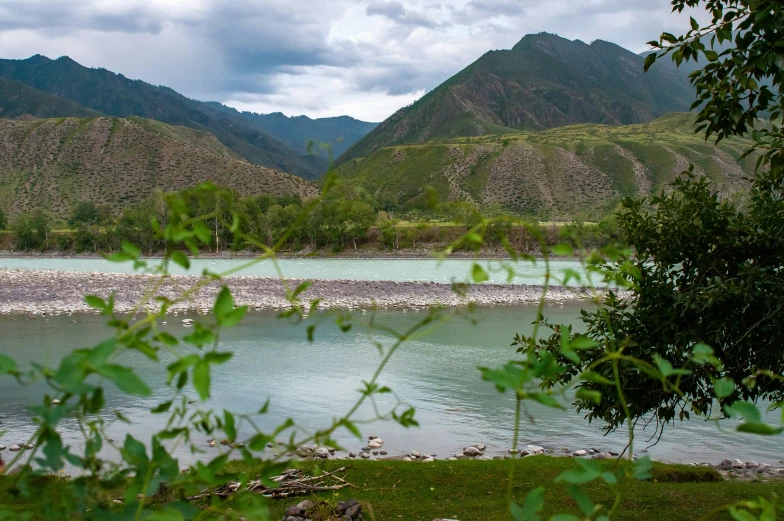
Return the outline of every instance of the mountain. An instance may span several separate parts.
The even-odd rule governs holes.
[[[42,92],[18,81],[10,81],[0,77],[0,118],[11,118],[28,117],[41,118],[54,117],[64,114],[80,117],[92,117],[101,116],[100,112],[84,107],[73,101]]]
[[[378,124],[358,120],[348,116],[344,116],[312,119],[306,116],[289,117],[279,112],[266,114],[261,114],[245,111],[241,112],[216,102],[208,102],[212,107],[234,113],[244,118],[293,149],[301,153],[306,153],[308,141],[331,145],[333,157],[337,157],[345,152],[348,148],[375,128]],[[319,151],[317,145],[311,153]]]
[[[658,191],[693,163],[698,174],[708,176],[725,194],[748,187],[743,177],[753,173],[756,157],[749,157],[738,163],[737,159],[752,143],[748,140],[733,138],[714,146],[693,132],[694,115],[686,113],[668,115],[649,123],[623,126],[585,124],[562,127],[545,131],[453,139],[449,141],[393,146],[379,149],[368,157],[351,160],[337,168],[338,174],[382,200],[396,201],[400,204],[418,205],[426,200],[426,187],[433,187],[441,200],[469,200],[482,205],[496,205],[512,211],[545,219],[567,220],[575,218],[595,218],[612,210],[623,196],[645,195]]]
[[[0,60],[0,77],[21,82],[46,93],[74,101],[80,105],[110,116],[121,117],[134,116],[156,120],[172,125],[184,126],[212,133],[225,145],[252,163],[282,170],[307,178],[316,178],[326,170],[327,164],[325,159],[300,153],[285,145],[237,114],[217,109],[206,103],[190,99],[166,87],[152,85],[139,80],[132,80],[104,69],[86,68],[66,56],[54,60],[37,55],[25,60]],[[61,117],[78,116],[82,114],[65,110],[55,115]]]
[[[138,118],[100,118],[72,118],[24,120],[0,119],[0,208],[12,216],[38,208],[44,209],[61,218],[66,218],[74,202],[91,200],[97,203],[108,203],[118,209],[141,202],[157,190],[169,191],[183,189],[207,180],[234,188],[244,196],[265,193],[277,195],[296,194],[307,197],[319,193],[313,184],[297,176],[249,163],[205,131],[167,125],[157,121]]]
[[[338,164],[357,157],[364,157],[385,146],[459,137],[545,129],[580,123],[591,123],[615,125],[644,123],[670,112],[686,111],[695,97],[685,74],[666,67],[655,67],[647,74],[643,73],[644,58],[612,43],[598,40],[589,45],[578,40],[571,41],[552,34],[543,33],[526,36],[510,50],[492,50],[410,106],[401,109],[360,140],[338,159]]]

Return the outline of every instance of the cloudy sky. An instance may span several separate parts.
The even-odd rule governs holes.
[[[524,34],[545,31],[588,42],[598,39],[610,40],[638,53],[646,49],[645,42],[656,38],[662,30],[683,31],[688,27],[688,16],[671,14],[670,0],[0,0],[0,58],[25,58],[38,53],[54,58],[65,54],[86,66],[101,67],[155,84],[167,85],[192,98],[219,101],[243,110],[319,117],[346,114],[365,120],[381,121],[400,107],[409,104],[489,50],[512,47]]]

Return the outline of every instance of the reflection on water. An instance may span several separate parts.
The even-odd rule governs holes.
[[[530,332],[535,307],[480,308],[468,318],[457,318],[426,337],[409,342],[395,354],[380,381],[394,390],[399,398],[415,406],[421,427],[406,430],[389,421],[364,427],[364,433],[384,437],[390,456],[415,449],[445,457],[469,444],[482,442],[501,454],[512,445],[513,400],[479,378],[478,366],[498,366],[515,355],[509,344],[515,332]],[[318,327],[314,343],[306,341],[306,324],[293,326],[268,314],[251,314],[237,327],[225,332],[220,348],[235,352],[234,359],[214,372],[211,407],[249,413],[257,411],[267,398],[271,398],[271,413],[258,419],[260,427],[269,429],[290,416],[306,431],[325,426],[332,419],[346,411],[357,397],[361,381],[370,378],[381,357],[373,342],[382,341],[388,347],[389,338],[358,327],[346,334],[328,322]],[[75,316],[42,318],[0,317],[0,352],[11,354],[24,364],[33,361],[55,364],[68,350],[97,342],[107,334],[98,316]],[[656,458],[671,461],[719,461],[727,456],[776,463],[782,458],[776,438],[720,433],[715,424],[697,420],[681,423],[665,432],[663,439],[649,451]],[[528,411],[536,421],[524,423],[521,442],[538,444],[556,450],[564,447],[615,450],[624,446],[623,434],[602,435],[601,425],[592,425],[572,411],[560,412],[530,405]],[[129,425],[114,421],[107,430],[118,441],[128,432],[145,439],[162,420],[146,412],[150,407],[169,398],[161,368],[133,353],[124,362],[134,364],[149,384],[153,384],[154,396],[148,399],[130,398],[108,391],[107,403],[134,421]],[[8,445],[24,440],[33,429],[26,406],[42,401],[43,386],[19,387],[7,376],[0,380],[1,444]],[[377,314],[381,322],[401,330],[423,316],[419,312],[385,311]],[[577,315],[577,307],[551,307],[546,312],[553,322],[571,322]],[[349,449],[357,450],[362,445],[343,432],[337,438]],[[172,333],[184,332],[179,318],[173,316],[166,327]],[[67,443],[79,445],[74,432],[69,430],[64,437]],[[360,410],[360,417],[369,418],[370,409]],[[191,457],[181,450],[178,455],[187,460]],[[392,397],[380,405],[391,405]]]

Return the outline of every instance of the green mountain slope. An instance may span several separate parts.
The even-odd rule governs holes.
[[[55,117],[66,114],[76,117],[92,117],[101,116],[100,112],[84,107],[73,101],[39,91],[21,82],[7,80],[0,77],[0,118],[16,118],[30,116],[37,118]]]
[[[351,160],[338,168],[338,173],[381,198],[395,200],[402,204],[424,200],[426,187],[433,187],[442,200],[470,200],[482,205],[497,205],[519,213],[551,219],[594,218],[613,209],[622,196],[649,194],[658,191],[692,163],[697,173],[708,176],[725,194],[746,187],[743,177],[753,172],[756,157],[749,157],[738,164],[737,159],[750,143],[739,139],[730,139],[714,147],[693,133],[693,115],[680,113],[668,115],[649,123],[624,126],[583,124],[542,131],[457,139],[443,142],[385,147],[365,158]]]
[[[0,118],[0,208],[12,216],[38,208],[44,209],[61,218],[66,217],[74,203],[81,201],[112,204],[117,210],[140,202],[159,190],[169,191],[187,188],[207,180],[237,189],[242,195],[269,193],[276,195],[293,194],[309,196],[318,194],[315,186],[302,178],[247,162],[205,131],[170,126],[157,121],[135,118],[126,119],[101,117],[84,119],[70,118],[25,121]]]
[[[306,116],[299,116],[289,117],[279,112],[265,114],[261,114],[245,111],[241,112],[216,102],[208,102],[209,106],[239,115],[300,153],[306,153],[308,140],[329,144],[332,148],[333,157],[337,157],[345,152],[348,148],[375,128],[379,124],[366,122],[347,116],[312,119]],[[313,153],[318,152],[314,148]]]
[[[396,144],[415,143],[466,136],[507,133],[516,130],[537,130],[581,123],[592,123],[616,125],[648,122],[667,113],[688,110],[694,95],[684,74],[666,67],[657,67],[647,74],[643,72],[644,58],[614,44],[598,40],[589,45],[579,41],[571,41],[554,35],[542,33],[525,37],[510,50],[490,51],[415,103],[398,111],[352,147],[338,160],[338,164],[354,158],[364,157],[380,148]]]
[[[123,117],[135,116],[157,120],[172,125],[184,126],[212,133],[225,145],[253,163],[283,170],[308,178],[316,178],[326,170],[326,162],[323,158],[303,155],[275,139],[239,115],[216,109],[208,104],[190,99],[166,87],[154,86],[139,80],[132,80],[104,69],[95,69],[84,67],[66,56],[54,60],[37,55],[25,60],[0,60],[0,77],[19,81],[41,91],[74,101],[81,105],[110,116]],[[80,115],[65,111],[56,115],[63,117]]]

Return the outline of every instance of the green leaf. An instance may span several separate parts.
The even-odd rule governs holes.
[[[617,478],[614,473],[608,472],[603,472],[601,476],[602,480],[609,484],[616,484],[617,482]]]
[[[752,402],[744,401],[737,401],[732,404],[725,407],[725,410],[729,416],[737,418],[742,417],[746,422],[753,423],[762,423],[761,413]]]
[[[141,255],[141,251],[138,247],[127,241],[123,241],[121,245],[122,251],[128,255],[132,259],[138,259]]]
[[[735,384],[733,380],[727,377],[720,379],[715,379],[713,382],[715,396],[720,399],[725,398],[733,394],[735,390]]]
[[[652,464],[649,456],[645,456],[640,458],[633,462],[632,477],[637,480],[646,480],[652,477],[651,471],[652,467]]]
[[[361,433],[354,423],[348,420],[344,420],[340,423],[357,438],[361,440],[363,439]]]
[[[644,65],[644,71],[647,72],[649,68],[653,65],[657,58],[657,56],[656,52],[652,52],[647,56],[646,57]]]
[[[126,436],[122,451],[129,463],[134,464],[146,463],[148,459],[145,446],[129,434]]]
[[[236,440],[236,433],[235,420],[233,415],[229,411],[224,409],[224,422],[223,429],[228,439],[232,441]]]
[[[561,256],[567,256],[572,257],[574,254],[573,250],[570,244],[562,243],[557,245],[553,246],[551,252],[556,255]]]
[[[97,368],[97,372],[113,382],[123,391],[130,394],[141,396],[150,396],[152,393],[149,387],[129,368],[112,364],[107,364]]]
[[[576,398],[594,403],[594,404],[599,405],[601,402],[602,394],[598,391],[594,391],[581,388],[576,393]]]
[[[601,477],[602,471],[600,467],[596,462],[589,460],[584,460],[578,459],[576,461],[581,468],[567,471],[556,477],[555,481],[565,481],[572,484],[580,484],[587,483]]]
[[[238,324],[243,318],[248,310],[247,306],[242,306],[236,308],[222,318],[221,326],[226,327],[232,327]]]
[[[544,509],[544,501],[545,487],[538,487],[527,494],[526,498],[522,506],[517,505],[514,501],[510,503],[510,511],[515,521],[540,521],[539,513]]]
[[[202,400],[208,399],[210,395],[210,387],[211,383],[210,378],[210,366],[207,361],[201,360],[195,366],[193,372],[193,384],[194,388],[197,392]]]
[[[528,395],[531,399],[548,407],[552,408],[566,410],[565,406],[556,400],[555,397],[550,394],[546,393],[529,393]]]
[[[17,366],[15,360],[4,354],[0,354],[0,375],[5,374],[13,373],[17,371]]]
[[[224,285],[216,298],[213,311],[215,315],[220,319],[230,313],[234,310],[234,301],[230,289]]]
[[[574,485],[569,485],[569,491],[571,496],[577,502],[578,506],[581,510],[586,516],[590,516],[594,514],[595,510],[594,503],[590,499],[578,486]]]
[[[171,400],[167,401],[160,404],[151,410],[151,413],[156,414],[167,412],[170,408],[172,404]]]
[[[104,300],[94,295],[86,295],[84,298],[85,302],[91,307],[102,311],[106,309],[106,304]]]
[[[586,336],[580,335],[572,338],[568,343],[568,347],[575,349],[589,349],[595,347],[599,345],[596,341]]]
[[[509,362],[500,369],[492,370],[488,368],[484,368],[480,367],[479,369],[482,374],[482,379],[489,382],[494,383],[499,392],[505,392],[507,388],[517,391],[522,391],[523,385],[528,379],[526,374],[519,365]]]
[[[741,424],[737,427],[737,431],[761,435],[776,435],[784,432],[784,426],[778,427],[772,426],[764,423],[749,422]]]
[[[233,352],[226,352],[210,351],[205,354],[204,360],[211,364],[219,365],[225,363],[233,357]]]
[[[672,364],[668,361],[663,359],[657,355],[654,355],[654,360],[659,370],[664,378],[675,375],[687,375],[691,373],[691,371],[683,369],[675,369]]]
[[[182,251],[176,250],[172,252],[171,259],[172,261],[187,270],[190,269],[190,260]]]
[[[472,279],[474,283],[480,283],[485,282],[489,280],[489,275],[480,265],[475,263],[472,268]]]
[[[594,371],[585,371],[579,374],[579,378],[582,380],[595,383],[599,383],[607,385],[614,385],[613,381],[609,379]]]
[[[706,50],[705,49],[704,54],[706,58],[709,62],[716,62],[719,58],[719,56],[717,52],[710,50]]]

